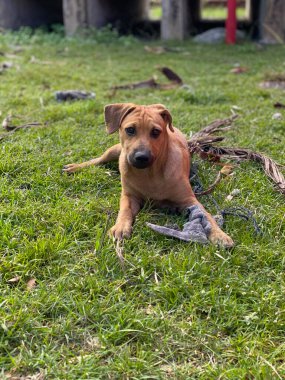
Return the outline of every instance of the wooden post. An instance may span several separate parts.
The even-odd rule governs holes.
[[[86,0],[63,0],[63,15],[66,35],[72,35],[79,30],[87,27],[87,15]]]
[[[183,40],[187,36],[188,30],[188,14],[189,16],[188,8],[188,4],[187,0],[162,0],[162,9],[161,32],[161,38],[165,40]]]
[[[114,0],[63,0],[64,20],[66,35],[73,35],[77,30],[89,27],[99,28],[109,24],[120,28],[121,26],[130,27],[134,24],[148,18],[148,0],[126,0],[122,1]]]
[[[268,43],[285,43],[285,0],[261,0],[260,25],[260,37],[263,42]]]

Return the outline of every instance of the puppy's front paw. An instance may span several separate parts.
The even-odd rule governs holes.
[[[62,171],[65,173],[70,174],[75,172],[79,170],[80,168],[80,164],[76,164],[72,163],[74,164],[68,164],[63,167]]]
[[[234,246],[234,242],[230,236],[229,236],[221,230],[215,230],[211,232],[209,236],[209,239],[213,244],[221,246],[226,248],[230,248]]]
[[[116,240],[122,240],[125,238],[129,238],[131,234],[132,230],[132,228],[130,225],[126,225],[118,223],[116,223],[109,231],[110,236],[112,237]]]

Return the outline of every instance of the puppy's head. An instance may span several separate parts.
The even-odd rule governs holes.
[[[168,136],[168,129],[173,133],[172,118],[170,113],[162,104],[157,104],[146,106],[141,106],[129,103],[123,104],[113,104],[105,106],[105,119],[107,130],[109,134],[119,130],[121,145],[126,154],[128,163],[134,167],[140,169],[144,169],[151,166],[163,153],[166,149]]]

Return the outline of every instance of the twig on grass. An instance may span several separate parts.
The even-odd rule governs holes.
[[[171,69],[167,67],[158,67],[158,69],[167,79],[173,83],[174,83],[178,85],[183,85],[183,81],[181,77]]]
[[[117,90],[121,90],[128,89],[132,90],[144,88],[159,89],[166,90],[171,89],[182,86],[183,84],[183,80],[171,69],[167,67],[157,67],[158,70],[168,79],[170,83],[166,83],[164,84],[157,82],[157,80],[155,76],[147,80],[138,82],[131,83],[123,85],[116,85],[111,87],[112,93],[111,91],[111,96],[114,96]]]
[[[143,81],[131,83],[123,85],[116,85],[111,87],[112,90],[128,89],[135,90],[133,89],[148,88],[158,88],[158,84],[155,77],[152,77],[151,79]]]
[[[285,179],[278,167],[285,167],[277,163],[269,157],[263,154],[248,149],[240,148],[217,147],[212,145],[215,142],[219,142],[225,139],[221,136],[217,137],[210,134],[213,133],[224,131],[229,129],[230,123],[238,117],[234,115],[229,118],[218,120],[215,121],[200,131],[194,134],[188,142],[188,146],[190,154],[196,153],[203,159],[207,159],[211,161],[220,161],[221,157],[226,157],[229,159],[238,161],[245,160],[252,160],[262,165],[264,171],[267,175],[275,184],[280,192],[285,196]],[[222,126],[226,127],[221,128]]]
[[[123,271],[125,271],[125,260],[123,254],[123,249],[124,245],[123,240],[117,240],[115,250],[117,256],[119,260],[119,262]]]
[[[214,182],[209,186],[207,190],[199,192],[195,192],[195,195],[198,196],[206,195],[212,192],[217,185],[221,182],[222,176],[221,171],[219,171],[217,176]]]
[[[263,154],[246,149],[240,148],[236,148],[216,147],[212,146],[210,149],[210,152],[219,156],[225,156],[230,159],[237,160],[251,160],[261,164],[264,171],[267,175],[275,184],[280,192],[285,196],[285,179],[278,167],[284,167],[273,160],[269,157]]]
[[[234,120],[238,118],[238,114],[234,114],[228,118],[222,119],[218,119],[214,121],[207,126],[202,129],[198,132],[193,135],[189,141],[189,143],[194,143],[197,138],[201,137],[205,138],[205,135],[209,136],[212,132],[213,133],[230,130],[229,129],[231,128],[231,124]]]
[[[5,73],[3,72],[10,68],[13,67],[13,63],[9,62],[4,62],[0,64],[0,74]]]
[[[28,128],[42,126],[42,127],[47,126],[47,123],[43,124],[39,122],[32,122],[24,124],[17,126],[11,124],[12,118],[12,116],[8,116],[3,120],[2,125],[2,127],[8,132],[1,135],[0,136],[0,141],[10,136],[20,129],[26,129]]]

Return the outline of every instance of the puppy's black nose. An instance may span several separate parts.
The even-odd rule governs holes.
[[[151,152],[147,150],[137,150],[139,151],[135,151],[132,155],[129,156],[129,161],[132,165],[133,166],[139,169],[143,169],[151,165],[152,161],[153,161]]]
[[[150,154],[149,154],[145,152],[136,152],[134,155],[134,159],[139,163],[148,163],[150,160]]]

